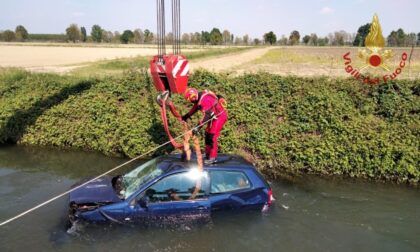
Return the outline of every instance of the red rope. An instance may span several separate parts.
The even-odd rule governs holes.
[[[161,112],[161,116],[164,128],[165,131],[168,136],[171,143],[176,149],[184,149],[184,148],[183,144],[181,144],[175,141],[175,140],[172,136],[169,130],[168,122],[166,112],[166,100],[164,100],[162,101]],[[176,110],[175,107],[172,102],[169,102],[169,106],[172,113],[178,120],[182,120],[180,115],[179,114]]]
[[[176,109],[172,101],[168,101],[168,104],[167,104],[169,107],[171,112],[174,116],[175,117],[180,121],[182,121],[182,118],[178,111]]]

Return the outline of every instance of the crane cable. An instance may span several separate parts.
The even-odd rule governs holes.
[[[0,226],[3,226],[34,211],[37,209],[42,207],[68,194],[81,188],[94,181],[131,163],[150,154],[159,149],[171,143],[170,140],[150,150],[145,153],[138,156],[124,163],[119,165],[96,177],[91,179],[84,183],[68,190],[44,202],[39,204],[34,207],[27,210],[19,214],[0,223]],[[221,115],[225,111],[222,111],[217,115],[202,123],[174,138],[174,139],[178,139],[192,133],[193,130],[201,128],[204,125]],[[198,160],[199,164],[202,164],[202,160]],[[198,143],[196,140],[193,142]],[[197,151],[197,146],[196,149]],[[200,155],[201,157],[201,152]]]
[[[173,42],[173,55],[177,55],[181,53],[180,40],[181,42],[181,34],[180,9],[180,0],[172,0],[172,20]]]
[[[165,28],[166,24],[165,23],[165,11],[164,0],[157,0],[157,35],[158,55],[160,60],[163,61],[163,55],[166,55]]]
[[[161,60],[163,59],[163,55],[166,55],[166,34],[165,27],[166,29],[165,16],[165,0],[156,0],[157,8],[157,36],[158,54]],[[181,53],[181,19],[180,17],[181,13],[180,0],[172,0],[172,43],[173,55],[177,55]]]

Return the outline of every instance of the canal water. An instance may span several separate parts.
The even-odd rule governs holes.
[[[215,216],[211,223],[201,226],[183,226],[171,228],[146,228],[137,226],[105,225],[90,225],[82,227],[76,234],[67,234],[67,197],[58,200],[20,219],[0,227],[0,251],[176,251],[420,251],[420,190],[409,186],[368,182],[357,180],[328,179],[309,176],[305,176],[292,181],[272,181],[273,192],[276,199],[274,206],[267,214],[254,213],[250,214]],[[83,152],[11,146],[0,148],[0,218],[1,222],[50,198],[68,189],[74,183],[85,177],[97,175],[121,163],[126,160],[106,157],[100,154]]]

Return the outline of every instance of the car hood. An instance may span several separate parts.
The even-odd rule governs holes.
[[[121,200],[116,193],[112,185],[112,177],[106,176],[101,178],[97,179],[70,193],[70,202],[73,202],[77,204],[100,203],[109,203],[120,202]],[[91,178],[78,182],[71,187],[74,188],[88,181],[93,178]]]

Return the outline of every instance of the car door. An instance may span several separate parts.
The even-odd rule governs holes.
[[[251,181],[244,171],[234,170],[214,170],[210,172],[210,192],[211,210],[213,211],[237,209],[247,209],[256,207],[259,203],[260,196],[258,196],[253,188]]]
[[[143,191],[137,198],[136,202],[133,206],[130,219],[134,221],[149,224],[157,225],[166,224],[174,224],[187,222],[199,222],[208,220],[210,217],[210,203],[208,197],[208,176],[206,172],[200,173],[193,170],[176,173],[169,175],[161,179]]]

